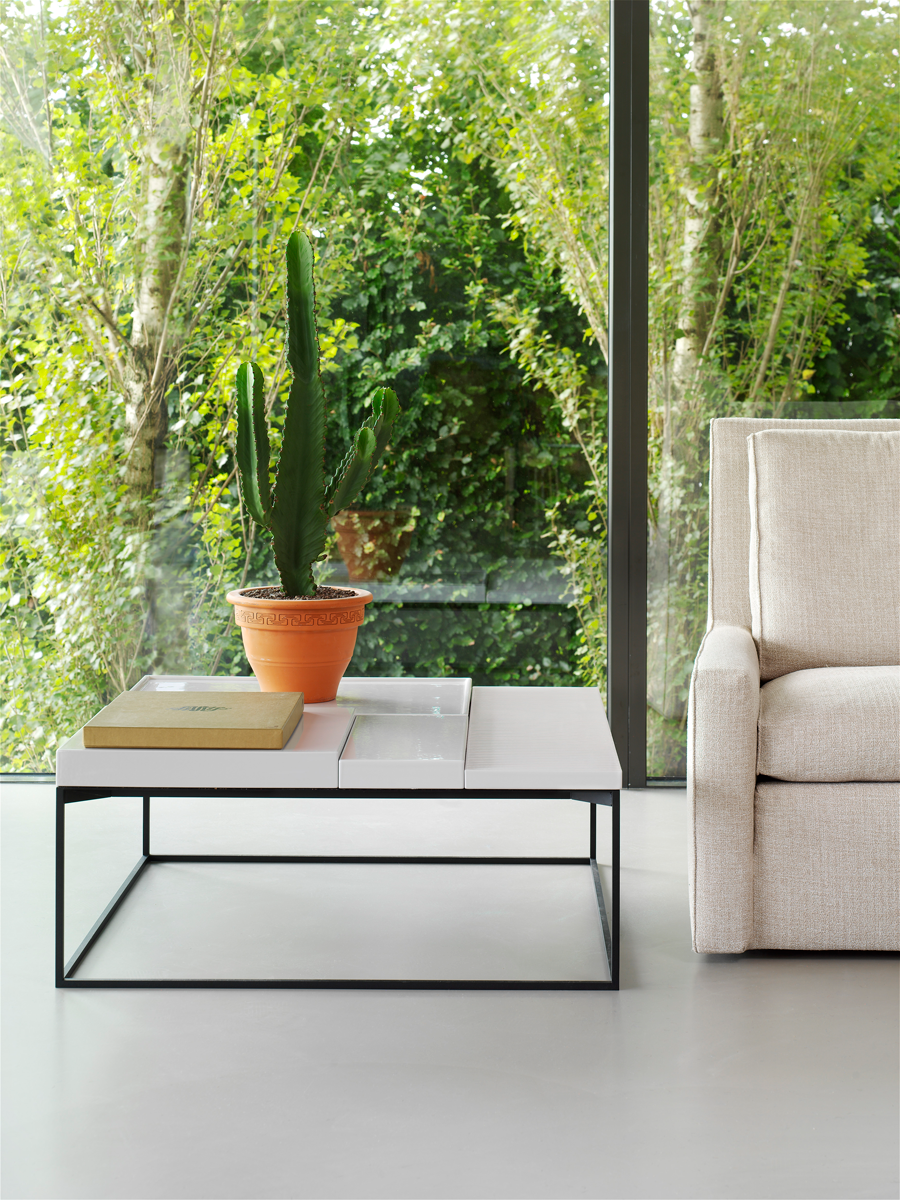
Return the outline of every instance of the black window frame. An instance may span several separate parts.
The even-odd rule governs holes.
[[[624,787],[646,787],[647,595],[648,301],[649,131],[649,64],[650,0],[609,0],[610,17],[609,310],[607,637],[607,715],[622,767]]]

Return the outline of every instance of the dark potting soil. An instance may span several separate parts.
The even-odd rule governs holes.
[[[325,585],[318,585],[314,596],[287,597],[281,587],[265,587],[245,589],[241,594],[247,598],[276,600],[295,599],[310,599],[323,600],[354,597],[355,593],[352,589],[337,588]]]

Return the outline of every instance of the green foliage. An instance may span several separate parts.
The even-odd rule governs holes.
[[[856,416],[896,416],[900,410],[900,191],[896,191],[873,204],[871,216],[872,224],[865,240],[865,272],[843,296],[844,322],[830,329],[818,355],[802,373],[809,389],[809,399],[815,403],[852,405]]]
[[[13,95],[0,136],[3,265],[1,390],[4,435],[3,530],[6,640],[4,761],[17,769],[52,768],[54,747],[100,705],[148,671],[248,672],[225,594],[230,588],[273,582],[272,546],[241,504],[232,447],[239,413],[231,381],[236,361],[252,358],[261,369],[272,461],[281,455],[289,388],[278,318],[284,304],[283,243],[302,222],[315,240],[320,363],[327,410],[325,477],[341,479],[353,430],[373,421],[373,392],[396,379],[403,404],[388,462],[370,478],[367,504],[410,507],[418,516],[406,577],[431,581],[486,573],[512,557],[546,557],[544,509],[563,493],[577,497],[585,466],[546,394],[530,385],[504,354],[506,339],[480,289],[527,291],[551,332],[577,348],[584,326],[548,271],[539,277],[505,224],[504,192],[485,163],[447,156],[440,129],[427,127],[411,142],[405,122],[383,122],[391,79],[360,74],[361,47],[377,44],[369,19],[315,5],[225,6],[214,41],[215,7],[192,3],[161,24],[152,8],[76,0],[63,17],[50,18],[45,40],[25,9],[7,6],[3,41],[33,106],[24,113]],[[125,475],[130,443],[124,378],[140,262],[144,141],[178,97],[191,129],[191,223],[173,261],[174,295],[163,358],[167,427],[157,452],[155,489],[135,505]],[[370,614],[351,670],[372,674],[399,660],[416,673],[440,672],[457,642],[456,660],[519,684],[566,678],[572,632],[566,608],[517,605],[487,608],[484,637],[471,628],[479,608],[461,608],[465,638],[450,633],[454,610],[433,610],[411,633],[394,624],[393,605]]]
[[[142,579],[152,567],[146,535],[123,520],[122,488],[117,486],[114,455],[106,434],[116,417],[98,375],[78,352],[35,333],[30,339],[10,338],[5,347],[6,414],[15,413],[14,452],[5,454],[2,491],[0,615],[3,620],[3,759],[7,769],[33,771],[51,768],[54,748],[149,662],[137,649],[136,634],[145,615],[138,597],[143,595]],[[66,388],[53,388],[54,383],[67,376],[72,383]]]
[[[259,3],[75,0],[39,21],[29,5],[10,0],[0,17],[4,62],[0,135],[0,405],[3,439],[4,762],[16,769],[50,768],[56,742],[145,671],[247,672],[225,592],[273,580],[272,544],[258,532],[273,507],[268,462],[284,461],[291,381],[279,324],[285,301],[283,245],[302,226],[315,246],[326,496],[343,507],[366,462],[355,431],[378,424],[372,394],[390,383],[404,406],[365,494],[373,509],[410,508],[417,524],[403,580],[454,587],[491,577],[511,560],[559,562],[574,605],[371,605],[351,670],[362,674],[466,672],[483,683],[603,683],[605,666],[607,7],[578,0],[522,0],[501,10],[484,0],[397,0],[389,6]],[[688,141],[693,17],[709,1],[654,0],[651,57],[650,774],[682,774],[687,678],[706,615],[707,423],[712,415],[889,413],[898,391],[896,82],[891,69],[897,15],[888,7],[832,0],[810,7],[787,0],[718,3],[712,39],[724,93],[724,142],[699,161]],[[686,299],[707,330],[690,387],[675,370]],[[710,205],[699,252],[691,262],[689,184],[699,184]],[[155,414],[151,449],[139,463],[142,413]],[[157,284],[168,299],[152,325],[145,302]],[[231,453],[239,424],[246,453]]]
[[[845,340],[849,302],[870,289],[864,277],[873,210],[896,185],[896,12],[841,2],[818,4],[813,22],[808,4],[654,0],[651,51],[651,328],[649,701],[654,711],[650,774],[682,774],[689,670],[706,623],[708,420],[729,414],[790,416],[811,398],[811,380],[839,367],[834,356],[815,366],[834,343]],[[606,123],[602,105],[608,77],[603,6],[528,0],[499,12],[487,3],[405,0],[396,6],[406,20],[400,43],[403,62],[416,84],[406,104],[410,130],[426,110],[447,132],[447,143],[461,157],[488,159],[510,196],[512,232],[528,241],[530,258],[556,270],[568,296],[583,312],[598,350],[606,356]],[[602,577],[605,450],[602,425],[606,391],[592,382],[582,357],[566,353],[521,295],[495,295],[494,314],[507,332],[515,361],[551,395],[592,469],[584,491],[599,536],[585,536],[563,508],[550,506],[551,546],[565,557],[582,621],[585,655],[599,679],[605,648],[598,635],[606,620]],[[868,302],[866,324],[878,339],[885,401],[869,411],[887,411],[892,383],[896,323],[884,288]],[[703,96],[721,93],[723,137],[700,148],[689,139],[690,115]]]
[[[578,641],[573,610],[519,604],[499,605],[464,605],[452,604],[427,606],[383,604],[371,608],[358,634],[358,647],[354,657],[354,673],[381,676],[428,674],[472,677],[475,685],[516,686],[571,686],[577,680],[573,664],[576,660]]]
[[[707,618],[709,420],[721,416],[889,416],[889,396],[898,389],[888,287],[873,274],[873,249],[886,240],[873,218],[891,211],[885,197],[896,190],[896,82],[890,53],[896,38],[896,14],[849,2],[818,5],[814,22],[809,6],[797,3],[688,5],[675,1],[655,4],[651,48],[651,307],[648,769],[650,776],[685,776],[688,681]],[[723,95],[723,138],[698,159],[689,143],[690,86],[696,82],[691,13],[705,7],[711,13],[709,45]],[[867,342],[884,373],[879,402],[864,406],[862,390],[822,386],[845,376],[849,334],[860,349]],[[704,187],[710,213],[698,241],[691,242],[691,187]],[[854,335],[850,309],[860,315],[865,293],[880,297],[864,320],[873,337]]]
[[[4,621],[10,625],[4,671],[4,761],[51,768],[54,747],[100,705],[148,671],[242,669],[231,655],[221,596],[244,581],[260,548],[252,530],[241,523],[230,451],[235,403],[227,382],[239,357],[249,352],[273,374],[281,352],[272,319],[281,305],[282,246],[298,221],[324,215],[341,227],[342,191],[324,186],[343,144],[347,72],[353,69],[352,30],[317,24],[322,6],[178,6],[83,0],[41,23],[27,6],[11,2],[2,12],[3,124],[0,128],[0,231],[3,265],[0,292],[0,397],[4,436],[3,487]],[[148,225],[149,172],[190,160],[191,188],[179,241],[168,235],[158,260],[160,283],[176,284],[154,357],[133,340],[143,268],[155,246]],[[150,493],[137,499],[128,478],[136,459],[128,415],[133,383],[155,374],[165,407]],[[315,65],[286,68],[272,17],[280,17],[282,35],[316,41]],[[339,251],[333,246],[320,272],[320,301],[342,283]],[[328,362],[338,354],[350,331],[325,319],[322,350]],[[155,178],[157,191],[178,174]]]
[[[294,232],[288,240],[286,251],[287,279],[287,360],[293,377],[287,401],[275,493],[271,495],[268,478],[270,453],[265,420],[263,374],[256,363],[242,363],[237,372],[237,423],[236,456],[245,506],[252,519],[272,536],[275,561],[286,598],[314,597],[316,588],[312,567],[324,555],[329,518],[356,500],[385,448],[400,407],[392,390],[381,387],[372,399],[372,414],[358,430],[350,450],[326,486],[324,455],[326,427],[326,404],[320,376],[318,332],[316,328],[312,246],[306,233]]]

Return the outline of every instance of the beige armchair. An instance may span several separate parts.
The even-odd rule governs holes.
[[[896,950],[900,942],[900,421],[786,421],[733,418],[711,422],[709,619],[691,681],[688,729],[690,900],[694,950],[739,953],[750,948]]]

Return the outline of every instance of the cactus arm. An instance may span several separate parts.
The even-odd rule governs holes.
[[[328,509],[331,515],[347,507],[357,496],[364,485],[371,471],[371,461],[376,445],[376,439],[372,430],[364,426],[358,432],[352,449],[331,481]]]
[[[328,509],[331,514],[341,511],[353,502],[367,482],[388,443],[394,422],[399,412],[399,404],[392,389],[382,388],[377,391],[373,398],[372,413],[359,432],[353,449],[346,457],[330,482]],[[358,449],[363,434],[368,434],[365,445],[372,448],[363,454]]]
[[[373,469],[387,445],[390,438],[394,423],[400,411],[399,403],[393,390],[389,388],[381,388],[373,399],[373,415],[375,419],[372,426],[376,441],[372,465]]]
[[[324,553],[326,536],[325,487],[325,401],[319,373],[319,349],[315,318],[315,295],[313,279],[313,249],[305,233],[293,233],[288,241],[287,260],[288,361],[293,377],[288,399],[273,511],[273,548],[285,595],[290,597],[316,594],[311,564]]]
[[[271,501],[269,481],[269,442],[265,419],[263,377],[260,368],[254,363],[244,362],[239,366],[236,379],[237,401],[237,420],[236,453],[241,493],[245,507],[253,520],[264,528],[269,528],[271,519]]]

